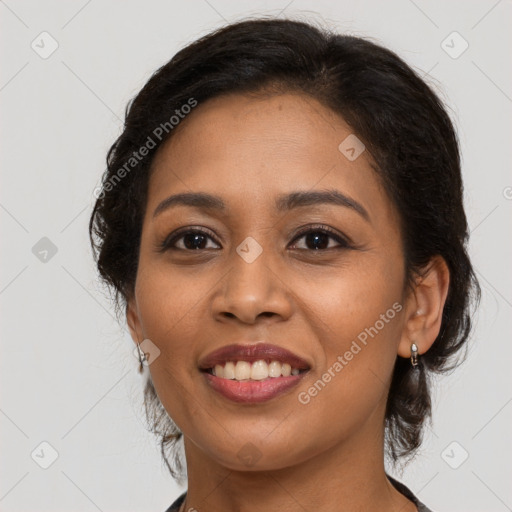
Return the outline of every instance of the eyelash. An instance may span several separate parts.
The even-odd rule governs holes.
[[[295,242],[309,233],[321,233],[326,234],[341,245],[338,247],[317,250],[313,249],[298,249],[301,250],[306,250],[310,252],[323,252],[334,249],[348,249],[353,248],[352,243],[346,238],[345,238],[329,227],[324,225],[319,225],[315,226],[310,226],[298,232],[291,243]],[[205,250],[207,249],[185,249],[173,247],[173,244],[180,239],[189,234],[199,234],[204,235],[214,240],[214,238],[211,233],[203,229],[193,229],[189,227],[181,230],[168,236],[159,244],[158,248],[160,252],[164,252],[168,250],[177,250],[191,252],[196,252]]]

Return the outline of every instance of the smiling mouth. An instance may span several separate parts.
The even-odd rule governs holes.
[[[232,402],[246,405],[263,403],[288,393],[295,388],[311,368],[292,368],[289,363],[282,363],[277,360],[268,360],[260,359],[252,362],[246,361],[232,361],[201,369],[209,388]]]
[[[287,363],[274,359],[262,359],[251,362],[242,360],[234,361],[227,361],[222,364],[216,364],[214,367],[201,370],[202,371],[208,373],[221,379],[240,381],[262,381],[284,377],[296,376],[310,370],[307,368],[296,368]]]

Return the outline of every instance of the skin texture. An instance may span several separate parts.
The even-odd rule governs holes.
[[[415,505],[394,489],[385,476],[383,460],[383,418],[396,355],[409,358],[411,342],[418,344],[420,358],[438,336],[450,276],[442,258],[436,258],[410,291],[405,285],[405,271],[399,217],[372,167],[367,150],[351,162],[337,148],[352,131],[341,117],[306,95],[290,93],[275,95],[227,95],[199,105],[155,156],[142,232],[139,266],[134,295],[128,303],[127,320],[135,343],[148,338],[162,351],[149,368],[159,399],[183,433],[188,471],[188,494],[184,510],[256,512],[310,510],[335,511],[416,511]],[[306,360],[312,369],[292,391],[261,404],[235,404],[210,389],[197,367],[199,359],[223,345],[263,341],[285,347]],[[298,394],[309,389],[349,348],[360,333],[377,322],[396,302],[403,307],[308,404],[299,403]],[[368,211],[369,221],[351,208],[329,204],[305,206],[278,213],[273,205],[277,196],[300,190],[337,190],[359,202]],[[153,218],[154,209],[168,196],[183,192],[206,192],[222,197],[228,208],[223,212],[176,205]],[[179,249],[158,252],[158,243],[183,226],[208,231],[200,250],[185,249],[183,237],[174,242]],[[296,238],[300,227],[326,225],[353,242],[347,249],[332,237],[319,242],[320,250],[304,236]],[[248,264],[235,250],[250,235],[264,250],[254,262]],[[250,468],[237,454],[250,442],[260,457]]]

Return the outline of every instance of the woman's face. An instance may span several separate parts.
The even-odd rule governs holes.
[[[343,119],[310,97],[289,93],[270,97],[226,96],[199,104],[155,157],[143,227],[135,295],[129,306],[128,319],[135,340],[149,339],[161,352],[148,367],[159,398],[194,450],[215,462],[232,469],[279,469],[299,463],[346,443],[353,447],[357,438],[362,445],[380,439],[388,389],[404,328],[404,261],[398,216],[369,162],[369,156]],[[233,366],[223,367],[228,379],[199,369],[211,352],[229,345],[258,345],[263,343],[285,349],[302,359],[308,371],[288,377],[264,377],[266,371],[287,373],[285,364],[256,364],[255,379],[245,380],[254,366],[247,353],[227,356],[219,365],[232,361],[241,382],[231,379]],[[217,199],[201,205],[176,201],[157,208],[172,195],[202,193]],[[255,351],[252,358],[284,363],[285,355]],[[331,192],[331,200],[309,194]],[[169,236],[181,230],[175,240]]]

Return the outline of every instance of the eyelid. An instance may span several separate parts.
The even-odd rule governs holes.
[[[326,225],[322,224],[310,224],[299,228],[293,236],[291,243],[292,244],[304,236],[312,232],[324,232],[337,242],[341,247],[350,248],[355,246],[350,237],[349,237]],[[207,228],[200,226],[185,226],[187,227],[180,228],[166,237],[162,242],[158,244],[158,252],[164,252],[171,249],[187,251],[184,249],[178,249],[172,245],[183,236],[190,233],[197,233],[202,234],[210,238],[218,245],[220,245],[212,231]],[[319,252],[324,252],[329,249],[325,249]],[[191,250],[189,252],[196,252]]]
[[[312,225],[307,225],[302,228],[299,228],[292,241],[293,242],[299,238],[311,232],[322,231],[326,233],[330,236],[335,239],[340,243],[342,243],[348,246],[352,246],[353,244],[352,240],[348,236],[341,233],[326,225],[322,224],[316,224]]]
[[[165,237],[161,243],[158,243],[158,251],[163,252],[169,249],[177,249],[170,244],[173,244],[183,236],[191,232],[198,233],[205,235],[212,239],[216,244],[220,245],[212,231],[207,228],[200,226],[185,226],[187,227],[180,228],[174,232]]]

